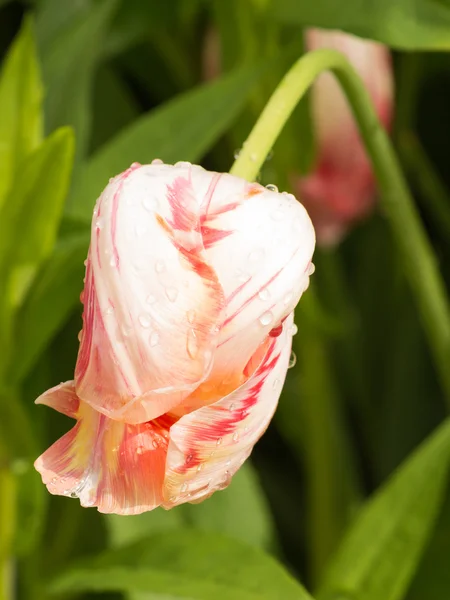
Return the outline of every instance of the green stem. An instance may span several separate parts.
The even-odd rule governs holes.
[[[448,367],[450,355],[450,312],[445,288],[429,241],[424,230],[387,134],[379,122],[367,91],[359,77],[342,54],[331,50],[319,50],[308,54],[296,62],[277,87],[244,145],[242,151],[231,169],[232,174],[251,180],[255,179],[266,157],[295,107],[319,74],[331,70],[341,85],[351,106],[376,175],[381,193],[381,204],[389,221],[402,256],[409,281],[414,293],[439,375],[450,407],[450,371]]]
[[[0,600],[11,600],[13,597],[11,575],[11,548],[13,539],[15,524],[15,481],[13,473],[5,466],[0,466]]]

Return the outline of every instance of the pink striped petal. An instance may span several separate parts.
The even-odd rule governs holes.
[[[78,497],[82,506],[89,507],[97,506],[100,512],[122,514],[137,514],[155,508],[162,503],[162,489],[168,440],[167,428],[161,423],[156,422],[133,425],[111,420],[94,410],[87,403],[80,402],[75,416],[77,424],[37,459],[35,465],[50,493],[72,497]],[[39,400],[65,413],[67,406],[66,397],[68,392],[63,388],[55,388]],[[61,400],[58,407],[58,392]]]
[[[186,165],[174,166],[155,164],[143,166],[135,165],[110,183],[99,199],[93,221],[91,245],[86,277],[84,327],[75,377],[78,394],[94,408],[109,417],[133,423],[151,420],[175,407],[208,376],[218,338],[218,329],[224,302],[222,288],[213,268],[208,264],[202,242],[200,206],[202,201],[192,181],[192,166]],[[196,179],[205,179],[206,188],[215,175],[197,167]]]
[[[248,361],[272,330],[276,330],[295,307],[302,293],[308,285],[315,240],[314,230],[309,217],[302,205],[291,194],[279,193],[256,184],[249,184],[242,180],[224,173],[215,181],[208,205],[204,205],[203,229],[207,226],[210,243],[205,245],[208,260],[216,272],[225,294],[225,309],[211,378],[216,381],[239,378],[238,385],[245,381],[243,370]]]
[[[232,477],[251,452],[254,445],[268,426],[277,405],[287,370],[291,348],[293,318],[291,314],[286,321],[281,336],[270,339],[266,353],[247,382],[232,393],[216,402],[184,416],[171,427],[164,485],[164,508],[170,508],[184,502],[195,502],[203,500],[217,490],[222,489],[228,485]]]

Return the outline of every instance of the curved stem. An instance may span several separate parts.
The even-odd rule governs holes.
[[[450,356],[450,312],[446,292],[431,245],[426,235],[388,136],[380,124],[372,105],[369,95],[359,77],[343,55],[333,50],[317,50],[306,55],[296,62],[277,87],[244,145],[242,151],[231,169],[232,174],[251,180],[255,179],[266,157],[296,105],[320,73],[331,70],[341,85],[351,106],[367,151],[371,159],[381,194],[381,205],[389,222],[403,258],[407,276],[416,298],[423,323],[450,409],[450,371],[448,367]]]
[[[13,473],[8,468],[0,466],[0,600],[10,600],[12,596],[11,565],[11,548],[15,524],[15,482]]]

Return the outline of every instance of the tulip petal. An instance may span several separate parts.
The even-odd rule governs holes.
[[[280,193],[256,184],[251,184],[227,174],[222,174],[216,183],[208,205],[204,206],[203,228],[207,228],[209,244],[205,244],[207,258],[217,274],[225,295],[225,306],[219,341],[210,378],[217,379],[233,376],[243,368],[271,330],[276,329],[295,307],[302,293],[308,285],[315,240],[314,230],[309,217],[302,205],[290,194]],[[194,186],[198,184],[193,176]],[[246,378],[241,377],[241,384]]]
[[[157,164],[143,166],[135,165],[109,184],[98,201],[92,229],[92,238],[86,277],[84,327],[75,377],[78,394],[94,408],[109,417],[131,423],[144,422],[158,417],[178,404],[208,376],[218,338],[218,328],[224,303],[223,291],[215,272],[208,264],[202,242],[200,218],[200,201],[192,184],[191,165],[177,167]],[[198,168],[207,183],[215,175]]]
[[[80,401],[76,393],[74,381],[67,381],[56,386],[50,389],[45,392],[35,400],[35,404],[42,404],[48,406],[69,417],[75,418],[78,412]]]
[[[201,408],[184,416],[171,427],[164,485],[164,508],[170,508],[184,502],[197,502],[203,500],[217,490],[223,489],[229,484],[232,477],[251,452],[254,445],[268,426],[277,405],[288,366],[291,349],[292,331],[292,313],[286,320],[282,333],[279,337],[270,339],[267,351],[252,375],[240,388],[213,404]]]
[[[94,410],[84,402],[80,402],[76,416],[77,424],[37,459],[35,465],[50,493],[79,498],[82,506],[88,507],[97,506],[100,513],[137,514],[154,508],[162,503],[162,486],[168,441],[168,429],[156,422],[135,425],[131,425],[111,420]],[[51,395],[47,394],[53,407],[58,409],[55,387]],[[65,402],[65,390],[60,391],[62,406]]]

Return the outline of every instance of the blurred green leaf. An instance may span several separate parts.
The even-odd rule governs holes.
[[[188,522],[198,529],[225,534],[230,537],[268,550],[275,537],[272,519],[262,488],[252,464],[247,461],[234,476],[232,482],[228,488],[220,493],[216,493],[208,500],[200,504],[186,504],[182,507]]]
[[[369,600],[400,600],[404,596],[424,548],[429,538],[442,502],[450,458],[450,420],[446,420],[438,429],[395,473],[374,497],[365,504],[346,535],[333,561],[318,595],[320,600],[334,600],[339,596]]]
[[[107,183],[110,177],[128,168],[132,162],[150,163],[154,158],[160,158],[169,164],[181,160],[196,162],[204,155],[227,129],[242,108],[250,91],[261,73],[261,69],[253,65],[228,75],[213,83],[205,85],[181,95],[137,120],[103,147],[87,161],[76,184],[68,209],[71,216],[90,221],[95,200]]]
[[[419,566],[412,582],[410,590],[407,596],[407,600],[442,600],[448,597],[448,593],[450,589],[450,571],[448,567],[448,558],[450,554],[450,491],[448,488],[446,498],[440,518],[436,525],[433,537]]]
[[[139,515],[124,517],[110,514],[105,517],[113,546],[118,547],[161,531],[167,531],[183,527],[192,527],[205,531],[221,533],[246,543],[268,549],[275,536],[270,512],[263,495],[264,493],[251,463],[246,462],[234,477],[229,487],[221,493],[217,493],[201,504],[186,504],[167,512],[160,509]]]
[[[51,132],[58,127],[70,124],[75,130],[77,142],[76,151],[76,159],[82,159],[85,155],[89,141],[91,122],[91,96],[94,76],[101,52],[108,24],[111,18],[116,5],[116,0],[104,0],[97,2],[69,3],[69,6],[59,0],[46,0],[40,3],[36,22],[37,32],[43,67],[43,74],[47,90],[45,107],[47,131]]]
[[[3,64],[0,76],[0,207],[1,207],[14,177],[26,156],[37,147],[41,140],[42,132],[42,87],[38,64],[31,19],[25,19],[20,32],[13,43]]]
[[[73,308],[79,303],[79,296],[83,287],[84,263],[89,243],[89,232],[64,239],[59,242],[48,261],[41,268],[36,278],[36,283],[30,290],[18,315],[16,331],[16,355],[21,359],[14,361],[10,375],[16,380],[24,377],[65,321]]]
[[[447,1],[431,0],[376,0],[348,0],[344,2],[337,0],[316,0],[312,2],[302,2],[298,0],[271,0],[272,15],[284,23],[343,30],[364,37],[374,39],[399,49],[421,49],[446,50],[450,49],[450,5]]]
[[[44,517],[48,499],[48,495],[39,475],[34,469],[30,461],[20,460],[20,459],[13,463],[14,474],[16,475],[17,497],[17,519],[15,535],[15,553],[19,556],[29,554],[39,541],[45,522]]]
[[[230,599],[237,600],[312,600],[306,591],[271,557],[254,548],[215,534],[180,530],[172,533],[162,533],[131,546],[108,552],[96,559],[91,559],[86,567],[75,567],[58,577],[50,584],[50,591],[56,594],[89,591],[151,592],[155,594],[169,595],[192,600]]]
[[[38,149],[25,160],[20,175],[15,180],[0,214],[0,276],[5,282],[7,273],[14,273],[13,303],[17,303],[17,299],[41,262],[47,257],[53,248],[71,175],[74,142],[72,131],[68,128],[62,128],[45,140]]]

